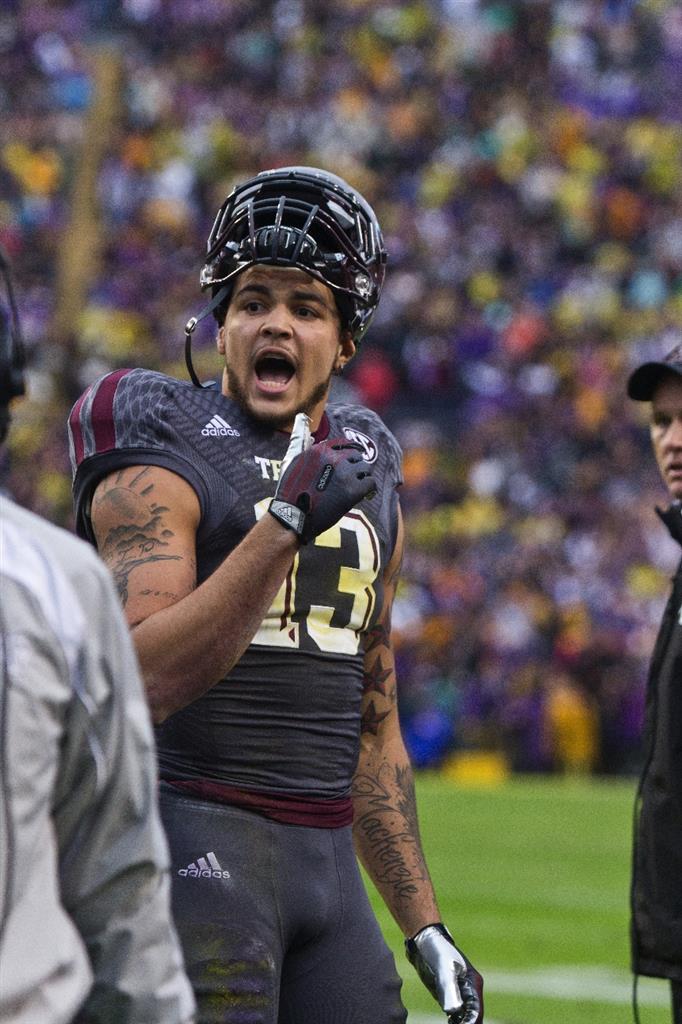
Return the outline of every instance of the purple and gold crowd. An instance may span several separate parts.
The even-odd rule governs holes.
[[[682,7],[671,0],[336,0],[322,5],[314,0],[133,0],[89,2],[7,1],[0,15],[0,242],[13,259],[30,370],[31,397],[17,408],[5,476],[17,498],[60,524],[72,524],[65,420],[69,406],[85,385],[106,369],[141,364],[182,375],[183,326],[203,304],[197,275],[214,213],[235,181],[265,167],[298,163],[328,167],[355,185],[373,202],[385,231],[390,260],[383,298],[365,344],[337,388],[377,409],[397,435],[405,452],[403,500],[409,544],[394,620],[405,736],[417,766],[452,765],[470,752],[493,755],[514,771],[632,773],[640,762],[642,705],[648,658],[678,552],[653,511],[666,498],[655,473],[642,409],[625,399],[625,381],[632,367],[682,341]],[[87,248],[93,257],[82,261],[83,302],[68,330],[54,331],[69,255]],[[95,222],[78,220],[83,162],[95,152]],[[91,118],[97,59],[116,69],[104,97],[101,137]],[[205,376],[215,368],[210,327],[197,340],[197,362]]]

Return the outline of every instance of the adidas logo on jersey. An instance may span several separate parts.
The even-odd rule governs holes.
[[[200,433],[204,436],[227,436],[240,437],[239,431],[231,427],[223,418],[216,414],[212,418],[205,426]]]
[[[179,869],[177,873],[182,877],[197,878],[206,878],[229,879],[230,875],[229,871],[223,869],[217,859],[214,852],[208,852],[205,857],[199,857],[196,862],[192,862],[185,868]]]

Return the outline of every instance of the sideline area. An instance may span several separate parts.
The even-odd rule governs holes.
[[[631,1024],[632,979],[629,969],[628,929],[629,921],[630,832],[635,779],[611,779],[517,776],[485,785],[456,783],[437,774],[420,772],[416,779],[422,834],[443,918],[486,981],[487,1024]],[[433,1024],[439,1019],[433,1002],[405,961],[402,938],[378,900],[374,903],[403,979],[403,996],[411,1024]],[[669,991],[667,982],[641,978],[637,988],[642,1024],[670,1024]]]

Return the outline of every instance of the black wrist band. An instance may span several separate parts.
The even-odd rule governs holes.
[[[267,511],[284,526],[294,532],[302,541],[302,536],[305,523],[305,514],[295,506],[289,503],[273,498]]]

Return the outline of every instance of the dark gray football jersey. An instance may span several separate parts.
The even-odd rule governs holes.
[[[401,453],[396,440],[376,414],[361,406],[329,405],[315,438],[344,437],[358,442],[377,482],[376,492],[300,551],[249,648],[229,675],[200,698],[172,716],[157,730],[161,776],[178,780],[208,779],[241,789],[330,800],[348,795],[358,755],[362,685],[362,641],[377,618],[382,599],[382,574],[395,544],[397,525],[397,489],[401,482]],[[105,475],[126,465],[151,464],[165,467],[187,480],[198,495],[202,515],[197,537],[198,582],[205,580],[269,508],[290,435],[259,423],[215,386],[202,388],[147,370],[122,370],[103,377],[83,394],[70,413],[69,428],[78,533],[93,540],[89,519],[90,500],[96,483]]]

